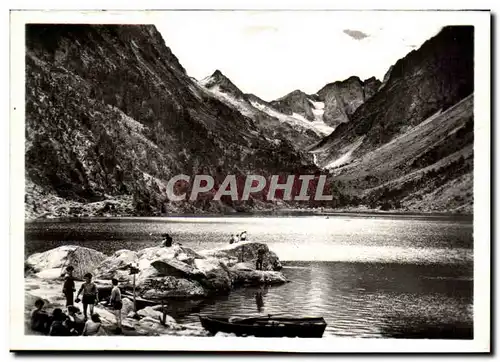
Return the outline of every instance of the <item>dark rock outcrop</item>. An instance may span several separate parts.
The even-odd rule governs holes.
[[[312,110],[313,108],[308,95],[303,92],[299,90],[296,90],[278,99],[271,102],[270,101],[271,105],[282,113],[290,115],[294,113],[300,114],[310,121],[314,121],[315,118]]]
[[[377,79],[375,77],[371,77],[363,81],[363,95],[364,103],[376,93],[380,87],[382,83]]]
[[[387,83],[390,77],[391,71],[393,70],[394,66],[392,66],[394,65],[390,66],[388,70],[385,74],[381,85],[379,86],[379,90],[381,90]]]
[[[335,127],[342,123],[348,123],[355,111],[375,93],[380,85],[380,81],[373,77],[362,82],[359,77],[353,76],[343,81],[339,81],[328,84],[321,89],[317,93],[319,97],[325,104],[325,112],[323,116],[325,123]]]

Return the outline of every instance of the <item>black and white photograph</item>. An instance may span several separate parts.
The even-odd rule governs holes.
[[[490,351],[490,241],[489,237],[490,79],[490,13],[486,11],[425,11],[215,10],[111,11],[11,11],[11,160],[16,159],[12,217],[18,221],[11,231],[11,350],[101,350],[343,352],[410,351],[483,352]]]

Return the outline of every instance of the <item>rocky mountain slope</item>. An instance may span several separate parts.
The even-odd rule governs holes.
[[[327,85],[317,92],[320,100],[325,103],[325,111],[323,116],[324,122],[331,126],[335,127],[342,123],[348,123],[356,109],[368,100],[377,91],[381,84],[374,76],[364,81],[354,76],[342,81],[338,81]]]
[[[245,94],[230,80],[217,69],[212,75],[200,81],[199,84],[203,87],[215,97],[228,106],[236,109],[245,116],[252,120],[255,126],[272,141],[283,138],[291,142],[289,143],[298,150],[304,150],[318,142],[323,137],[331,133],[333,129],[322,122],[310,122],[300,115],[296,114],[285,114],[276,109],[273,105],[252,94]]]
[[[368,79],[363,82],[359,77],[353,76],[343,81],[337,81],[326,85],[316,93],[308,95],[300,90],[296,90],[276,100],[269,102],[268,106],[284,114],[289,115],[299,116],[311,122],[318,124],[324,123],[332,130],[341,123],[349,122],[355,110],[377,92],[382,83],[374,77]]]
[[[420,49],[412,52],[392,66],[378,92],[355,110],[349,122],[340,124],[331,135],[327,136],[312,149],[319,165],[332,170],[337,180],[337,187],[342,192],[356,198],[358,202],[374,208],[395,209],[399,208],[414,211],[443,211],[472,212],[473,131],[474,49],[474,29],[470,26],[450,26],[443,29],[440,33],[423,44]]]
[[[327,184],[326,193],[334,192],[335,200],[306,206],[379,208],[387,210],[472,212],[474,49],[473,27],[460,26],[448,27],[390,67],[382,83],[373,78],[363,81],[355,77],[329,84],[312,96],[298,90],[276,101],[267,102],[252,94],[244,93],[219,71],[199,82],[189,77],[154,26],[62,25],[33,24],[26,27],[26,78],[25,209],[27,218],[42,217],[106,215],[159,215],[167,213],[230,212],[295,206],[291,203],[266,202],[266,188],[247,202],[234,202],[224,195],[221,201],[212,201],[213,194],[227,174],[235,174],[240,188],[245,175],[319,174],[321,168],[330,171],[335,182]],[[171,176],[182,174],[210,174],[217,180],[214,190],[195,201],[169,202],[166,197],[166,185]],[[189,193],[190,185],[183,188]]]
[[[27,217],[72,215],[81,216],[105,213],[155,215],[164,212],[186,212],[234,210],[248,205],[239,205],[223,198],[222,202],[204,201],[171,203],[166,200],[165,187],[171,177],[181,173],[192,175],[201,173],[214,175],[219,184],[221,175],[236,174],[310,173],[318,171],[307,156],[282,137],[271,140],[256,124],[254,120],[211,94],[189,77],[154,26],[82,25],[63,25],[31,24],[26,27],[26,133],[25,156],[26,192],[25,201]],[[256,196],[249,207],[267,207]],[[311,139],[317,135],[310,132]]]
[[[300,90],[294,90],[294,91],[276,100],[270,102],[273,107],[279,111],[283,113],[291,115],[291,114],[296,113],[301,115],[310,121],[314,121],[315,118],[312,109],[312,105],[310,100],[310,96],[306,94]]]

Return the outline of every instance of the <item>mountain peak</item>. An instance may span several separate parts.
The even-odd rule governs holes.
[[[222,77],[226,78],[222,72],[218,69],[217,68],[211,76],[212,77]]]
[[[242,91],[227,77],[217,68],[212,75],[205,78],[199,82],[203,86],[208,89],[212,89],[217,88],[224,93],[232,95],[239,98],[244,98],[244,95]]]
[[[366,83],[378,82],[381,83],[381,81],[374,76],[372,76],[368,78],[363,81],[363,82],[366,86]]]
[[[314,113],[312,111],[312,104],[310,103],[310,99],[308,95],[302,91],[297,89],[282,97],[270,102],[273,107],[282,113],[290,115],[296,113],[303,115],[307,119],[311,121],[315,119]]]
[[[301,89],[297,89],[279,98],[272,102],[277,102],[285,100],[290,98],[303,97],[307,97],[307,94],[300,90]]]

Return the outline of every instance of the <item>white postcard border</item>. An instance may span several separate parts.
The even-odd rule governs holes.
[[[490,149],[490,12],[457,12],[441,11],[427,16],[449,17],[449,25],[467,24],[475,26],[475,86],[474,109],[475,120],[474,169],[474,339],[457,341],[431,340],[363,339],[327,337],[320,339],[290,339],[183,337],[127,337],[115,336],[94,338],[90,344],[88,338],[74,338],[35,336],[24,336],[24,272],[22,267],[24,259],[24,71],[24,23],[35,22],[133,23],[153,23],[154,12],[124,11],[86,11],[82,12],[64,11],[22,11],[11,13],[11,116],[10,123],[11,179],[10,282],[10,349],[15,350],[63,350],[67,349],[92,350],[123,350],[218,351],[348,352],[484,352],[490,349]]]

